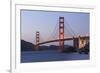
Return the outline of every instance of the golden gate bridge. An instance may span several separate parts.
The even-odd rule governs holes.
[[[59,34],[58,38],[59,37],[58,39],[47,40],[43,42],[40,42],[40,32],[38,31],[36,31],[36,40],[35,49],[38,50],[40,45],[49,43],[54,42],[59,42],[59,50],[62,51],[64,50],[64,42],[70,40],[74,41],[73,42],[73,47],[78,48],[84,47],[88,42],[89,44],[89,36],[88,35],[86,36],[87,35],[81,36],[74,36],[65,38],[65,33],[64,28],[65,30],[65,26],[64,23],[65,25],[64,21],[64,17],[59,17],[59,29],[58,34],[59,32],[58,36]]]

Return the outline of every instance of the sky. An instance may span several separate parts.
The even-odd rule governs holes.
[[[59,28],[59,18],[60,16],[64,17],[64,23],[65,29],[64,27],[65,33],[65,37],[69,37],[83,35],[89,35],[89,13],[75,12],[62,12],[46,11],[42,11],[26,10],[21,10],[21,40],[24,40],[32,43],[35,44],[36,32],[37,31],[41,32],[40,33],[40,42],[43,42],[44,41],[58,38]]]

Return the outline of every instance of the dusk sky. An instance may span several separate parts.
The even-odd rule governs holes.
[[[74,35],[72,32],[71,34],[71,29],[73,30],[75,34],[75,36],[82,35],[88,35],[89,33],[89,13],[84,13],[80,12],[82,13],[76,12],[58,12],[42,11],[26,10],[21,10],[21,39],[32,43],[35,43],[35,37],[36,31],[39,31],[40,33],[40,41],[44,41],[52,39],[58,38],[59,26],[59,16],[60,16],[64,17],[65,33],[65,37],[71,36]]]

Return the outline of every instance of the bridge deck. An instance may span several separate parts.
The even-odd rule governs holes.
[[[62,39],[65,41],[66,40],[72,40],[80,38],[81,39],[89,39],[89,36],[82,36],[80,37],[74,37],[66,38]],[[40,44],[36,44],[39,45],[49,43],[54,42],[58,42],[60,40],[58,39],[54,39],[56,40],[51,40],[39,43]]]

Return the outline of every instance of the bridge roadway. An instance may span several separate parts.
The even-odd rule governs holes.
[[[62,39],[65,41],[66,40],[72,40],[80,38],[81,39],[89,39],[89,36],[78,36],[80,37],[74,37],[66,38]],[[58,39],[54,39],[56,40],[51,40],[42,42],[37,44],[38,45],[40,45],[53,42],[58,42],[60,40]]]

